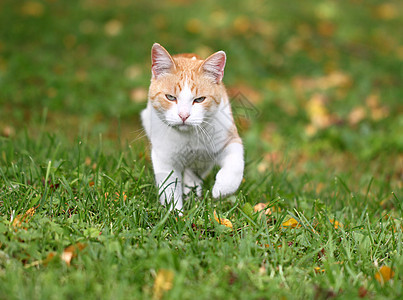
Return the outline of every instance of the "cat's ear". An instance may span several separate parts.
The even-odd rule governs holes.
[[[224,74],[224,70],[226,61],[226,55],[224,51],[218,51],[210,56],[204,61],[200,67],[200,70],[204,72],[209,76],[217,83],[221,82],[223,78]]]
[[[172,58],[166,49],[159,44],[158,43],[154,43],[152,47],[151,55],[152,61],[152,70],[153,78],[157,78],[162,75],[168,73],[172,72],[176,67],[176,66]]]

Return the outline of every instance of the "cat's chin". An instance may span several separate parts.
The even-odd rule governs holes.
[[[192,130],[194,128],[192,127],[194,126],[185,124],[182,124],[178,125],[172,126],[179,131],[184,132],[188,132]]]

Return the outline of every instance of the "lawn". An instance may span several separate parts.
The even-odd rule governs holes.
[[[166,1],[92,0],[74,1],[60,0],[26,1],[2,0],[0,4],[0,299],[324,299],[339,298],[398,299],[403,297],[403,37],[403,3],[399,1],[250,1],[174,0]],[[219,200],[212,200],[213,173],[206,180],[202,199],[192,194],[186,202],[183,218],[159,205],[149,153],[150,149],[139,121],[139,113],[145,107],[150,76],[150,48],[158,41],[172,53],[194,52],[204,57],[218,50],[225,50],[228,58],[224,80],[230,95],[235,118],[245,147],[246,169],[241,187],[235,195]]]

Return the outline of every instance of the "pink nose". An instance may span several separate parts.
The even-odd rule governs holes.
[[[182,121],[184,122],[189,118],[190,114],[189,113],[185,113],[181,112],[178,114]]]

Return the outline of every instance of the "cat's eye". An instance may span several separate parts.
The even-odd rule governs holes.
[[[203,102],[206,98],[207,97],[199,97],[194,99],[194,103],[199,103]]]
[[[171,101],[175,101],[178,99],[176,97],[169,94],[167,94],[165,95],[168,100]]]

